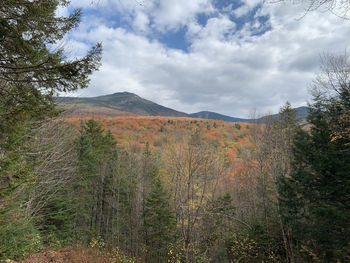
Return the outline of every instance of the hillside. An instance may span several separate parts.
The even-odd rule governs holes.
[[[181,117],[167,117],[163,116],[159,117],[151,116],[116,116],[112,117],[96,116],[88,116],[71,115],[64,120],[72,124],[79,130],[82,120],[86,121],[93,118],[101,124],[103,128],[109,131],[116,139],[120,147],[131,146],[135,148],[142,149],[147,142],[153,147],[158,149],[172,137],[189,137],[196,132],[200,133],[203,139],[205,139],[208,143],[212,143],[226,154],[233,154],[225,152],[229,149],[235,149],[235,153],[239,146],[249,144],[249,127],[247,123],[236,124],[219,120],[210,120]]]
[[[56,98],[56,101],[70,111],[71,114],[77,114],[84,115],[88,114],[108,116],[121,116],[130,115],[153,116],[164,116],[185,117],[187,114],[160,105],[142,98],[135,94],[127,92],[121,92],[108,95],[88,98],[68,97],[60,97]]]
[[[204,119],[218,120],[230,122],[263,122],[267,117],[262,117],[258,119],[246,119],[228,116],[214,112],[205,111],[189,114],[172,109],[142,98],[135,94],[127,92],[121,92],[113,94],[95,97],[59,97],[55,100],[61,105],[72,115],[83,115],[106,116],[112,117],[115,116],[156,116],[179,117],[197,118]],[[308,107],[301,107],[296,108],[298,117],[304,120],[307,115]],[[271,116],[276,119],[279,114],[275,114]]]
[[[200,112],[189,114],[190,117],[197,118],[205,119],[220,120],[230,122],[248,122],[252,121],[249,119],[245,119],[233,117],[228,116],[213,112],[207,111],[202,111]]]

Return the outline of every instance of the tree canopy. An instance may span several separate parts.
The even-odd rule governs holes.
[[[314,89],[314,102],[310,106],[310,113],[308,119],[310,130],[300,128],[294,140],[292,170],[290,177],[281,177],[279,184],[280,202],[282,215],[291,228],[293,238],[299,243],[297,247],[304,251],[307,256],[314,260],[319,260],[327,262],[339,260],[346,261],[350,240],[350,211],[350,156],[348,135],[344,129],[344,121],[343,116],[348,116],[350,109],[350,89],[348,56],[326,56],[322,66],[322,71],[316,79]]]
[[[7,120],[13,122],[17,119],[21,119],[24,114],[34,116],[48,113],[48,109],[52,109],[52,97],[59,92],[74,91],[78,89],[87,87],[89,81],[88,77],[93,71],[98,69],[102,50],[101,44],[96,44],[83,58],[68,58],[61,41],[66,34],[79,25],[82,10],[76,10],[68,17],[57,16],[56,11],[58,7],[67,6],[70,1],[64,0],[3,0],[0,4],[0,116],[1,119],[0,126],[3,130]]]

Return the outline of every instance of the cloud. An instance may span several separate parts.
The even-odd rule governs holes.
[[[95,6],[87,5],[85,0],[79,3],[86,9],[82,24],[77,31],[72,32],[66,40],[79,55],[95,42],[103,41],[104,51],[101,70],[92,75],[90,88],[80,92],[81,96],[93,96],[123,91],[129,91],[168,107],[187,112],[210,110],[237,117],[248,117],[253,108],[262,113],[269,111],[276,112],[287,99],[295,106],[304,105],[308,97],[307,88],[318,68],[320,54],[327,51],[340,52],[347,46],[350,27],[347,22],[329,14],[313,12],[303,18],[303,7],[289,4],[263,4],[259,1],[246,1],[239,8],[228,5],[220,9],[210,0],[144,1],[139,5],[136,1],[102,0]],[[162,40],[162,36],[176,32],[184,31],[184,38],[188,46],[187,50],[170,48],[168,44]],[[205,19],[201,21],[198,15],[204,15]],[[80,7],[76,1],[73,7]]]
[[[178,27],[187,25],[190,22],[194,20],[197,14],[203,13],[207,14],[214,11],[210,1],[208,0],[190,0],[192,1],[184,0],[179,0],[177,1],[160,1],[157,9],[155,9],[152,15],[154,19],[154,25],[159,31],[172,30],[179,28]]]
[[[241,17],[248,14],[248,13],[258,5],[261,4],[263,4],[263,1],[259,0],[247,0],[242,2],[243,4],[239,7],[233,10],[232,13],[237,17]]]

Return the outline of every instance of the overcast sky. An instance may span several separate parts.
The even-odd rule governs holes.
[[[205,110],[213,111],[236,117],[248,117],[254,108],[260,113],[275,112],[288,100],[296,107],[306,105],[306,101],[310,99],[308,88],[319,68],[320,55],[326,52],[341,53],[349,46],[350,22],[336,17],[328,12],[312,12],[304,16],[304,6],[289,2],[274,4],[257,0],[249,0],[241,2],[237,0],[93,0],[73,0],[69,7],[59,10],[60,14],[67,15],[75,8],[83,8],[83,18],[79,28],[70,33],[65,40],[65,46],[70,56],[82,56],[95,42],[102,42],[104,50],[101,69],[92,75],[90,87],[68,95],[88,97],[108,94],[125,91],[132,92],[142,97],[171,108],[189,113]]]

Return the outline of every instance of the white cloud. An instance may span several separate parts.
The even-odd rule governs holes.
[[[233,10],[233,14],[238,18],[248,14],[248,13],[258,5],[261,4],[263,4],[264,1],[262,0],[245,0],[241,2],[244,3],[240,7]]]
[[[209,0],[144,1],[142,7],[133,1],[101,1],[99,7],[100,12],[125,12],[125,18],[133,30],[114,26],[104,18],[88,15],[79,29],[71,34],[70,38],[72,49],[84,50],[91,43],[102,41],[104,45],[104,53],[101,70],[92,75],[91,87],[81,92],[81,95],[92,96],[122,91],[129,91],[166,106],[187,112],[193,112],[201,110],[210,110],[238,117],[248,117],[251,110],[255,107],[259,112],[276,111],[287,100],[291,101],[294,107],[304,105],[307,98],[307,87],[318,68],[320,53],[327,51],[343,51],[348,43],[350,28],[348,22],[326,13],[313,12],[300,19],[303,15],[303,7],[285,4],[265,4],[257,15],[269,16],[269,23],[271,30],[261,35],[251,35],[265,26],[256,20],[246,24],[237,32],[237,24],[230,20],[226,13],[211,17],[204,26],[196,21],[196,15],[200,13],[211,14],[217,12]],[[191,45],[188,52],[169,48],[152,35],[152,31],[163,32],[175,30],[183,26],[187,26],[187,39]],[[244,3],[248,11],[237,11],[242,16],[260,3],[255,0]]]
[[[142,33],[147,33],[149,30],[150,20],[148,16],[144,13],[142,12],[138,12],[135,17],[135,18],[132,23],[133,29],[134,27],[135,31]]]
[[[221,16],[219,17],[211,18],[207,20],[206,26],[201,29],[199,33],[193,40],[194,41],[203,40],[205,41],[209,39],[217,41],[223,42],[228,39],[231,39],[236,27],[235,23],[230,20],[227,16]]]
[[[134,27],[134,29],[146,31],[146,27],[151,25],[154,30],[165,32],[167,30],[176,30],[180,27],[184,26],[195,19],[196,15],[200,13],[206,13],[208,14],[215,11],[210,0],[178,0],[176,1],[164,0],[90,0],[92,1],[85,0],[76,0],[72,2],[71,7],[74,8],[97,9],[101,12],[110,15],[114,13],[115,15],[122,16],[124,20],[132,17],[133,21],[129,21]]]
[[[192,1],[184,0],[178,0],[176,1],[159,1],[158,9],[157,7],[152,15],[154,17],[155,27],[160,31],[177,29],[178,27],[186,25],[194,20],[195,16],[200,13],[209,13],[214,11],[210,1],[208,0],[190,0]]]

